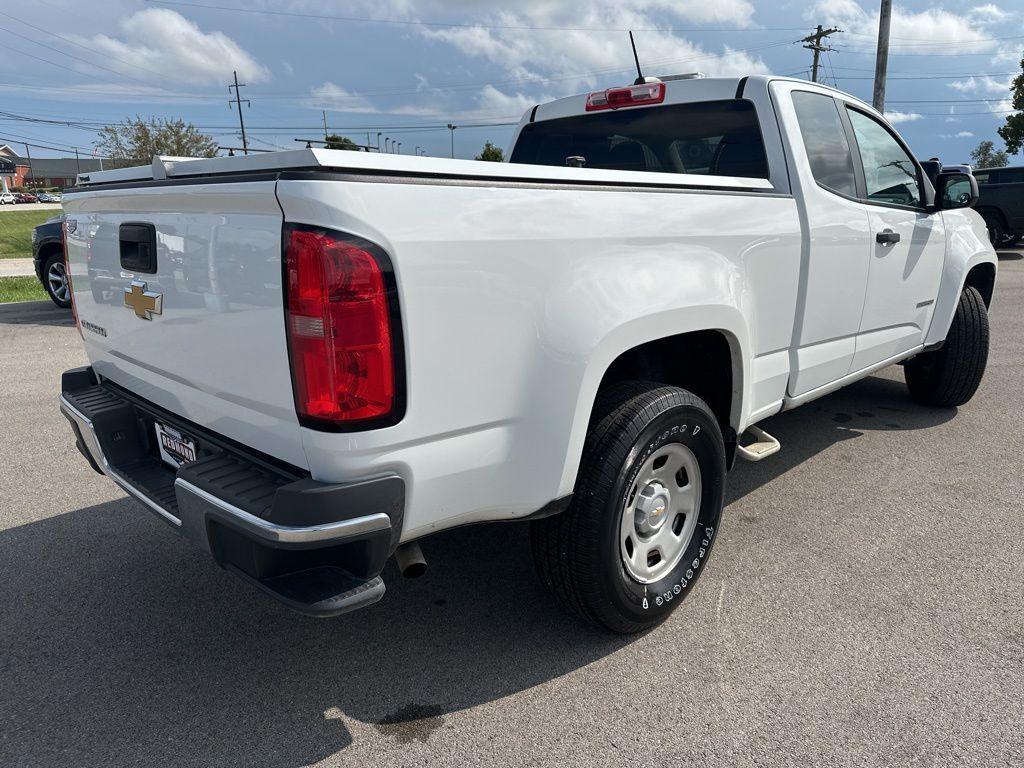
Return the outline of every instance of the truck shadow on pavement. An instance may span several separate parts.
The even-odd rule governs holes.
[[[902,378],[902,370],[894,365],[884,372],[900,377],[895,379],[875,375],[861,380],[832,394],[795,409],[766,419],[758,425],[781,441],[782,447],[780,452],[760,462],[751,464],[740,461],[730,474],[726,504],[732,503],[837,443],[854,439],[868,431],[906,431],[926,429],[945,423],[955,417],[957,408],[931,408],[919,405],[911,400]]]
[[[20,325],[75,326],[74,317],[70,309],[62,309],[48,301],[17,302],[5,304],[0,304],[0,325]]]
[[[527,524],[511,523],[463,528],[430,537],[422,544],[431,567],[423,578],[404,582],[392,568],[386,575],[388,591],[381,603],[349,616],[320,621],[291,613],[220,570],[162,523],[125,498],[0,532],[0,682],[0,765],[194,765],[297,766],[317,762],[354,744],[425,742],[449,714],[550,683],[630,644],[635,638],[611,637],[563,616],[533,576]],[[783,441],[783,453],[758,465],[744,465],[730,477],[729,502],[735,501],[819,451],[868,429],[921,429],[947,421],[956,411],[923,409],[911,403],[901,382],[873,377],[807,407],[772,418],[765,426]]]

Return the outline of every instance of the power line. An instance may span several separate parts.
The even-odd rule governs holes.
[[[179,2],[175,0],[146,0],[149,4],[232,12],[318,20],[450,28],[477,28],[497,30],[556,31],[608,32],[623,33],[630,30],[648,32],[728,32],[801,31],[801,27],[717,28],[675,28],[655,27],[647,28],[581,27],[542,25],[504,25],[477,23],[436,22],[416,20],[388,19],[293,12],[187,2]]]

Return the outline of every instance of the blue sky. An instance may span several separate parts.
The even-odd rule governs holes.
[[[541,101],[632,81],[632,60],[625,29],[634,29],[646,75],[698,71],[713,75],[764,73],[807,76],[811,54],[795,42],[820,23],[840,27],[822,61],[824,81],[870,101],[878,0],[660,0],[575,0],[507,0],[499,5],[459,0],[379,0],[375,2],[307,2],[303,0],[34,0],[27,2],[0,1],[0,29],[6,50],[0,61],[0,140],[21,151],[28,140],[39,157],[70,154],[72,146],[89,155],[98,126],[131,115],[185,117],[226,145],[239,145],[236,112],[228,107],[230,73],[236,68],[252,106],[243,113],[255,148],[296,148],[295,138],[322,136],[322,109],[331,129],[375,144],[378,130],[402,143],[402,151],[448,156],[450,136],[445,124],[455,122],[455,155],[470,158],[487,139],[505,147],[522,111]],[[994,139],[1008,105],[1008,83],[1019,69],[1024,45],[1024,1],[947,3],[895,0],[886,111],[918,155],[962,163],[979,140]]]

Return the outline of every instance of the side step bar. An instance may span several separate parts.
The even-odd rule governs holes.
[[[777,439],[756,426],[750,426],[739,439],[736,450],[739,456],[745,460],[752,462],[757,462],[778,452],[781,448],[781,443]],[[742,441],[747,434],[754,438],[754,442],[744,445]]]

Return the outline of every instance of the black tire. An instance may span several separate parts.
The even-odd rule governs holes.
[[[46,292],[55,305],[66,310],[71,307],[70,284],[67,277],[64,258],[63,254],[58,252],[51,255],[45,260],[43,267],[43,286]],[[61,284],[55,279],[58,274],[62,277],[64,288],[62,292],[59,287]]]
[[[1004,234],[1002,238],[1001,247],[1012,247],[1017,245],[1021,240],[1023,236],[1019,234]]]
[[[949,332],[941,349],[917,355],[904,366],[905,378],[912,398],[921,404],[942,407],[960,406],[969,401],[976,391],[982,379],[987,362],[989,343],[989,326],[987,310],[980,293],[974,287],[968,286],[963,289]]]
[[[726,468],[724,443],[716,417],[702,400],[685,390],[644,382],[629,382],[611,387],[599,397],[584,448],[572,503],[562,514],[532,522],[532,552],[539,577],[568,612],[614,632],[628,634],[643,631],[663,621],[693,587],[705,567],[718,531],[724,498]],[[680,527],[678,559],[658,580],[642,583],[627,570],[621,537],[624,510],[637,495],[641,471],[660,450],[678,451],[687,450],[699,469],[699,502],[687,541],[682,513],[670,511],[662,520],[662,526]],[[680,489],[695,481],[687,477]],[[670,502],[656,512],[661,515]]]

